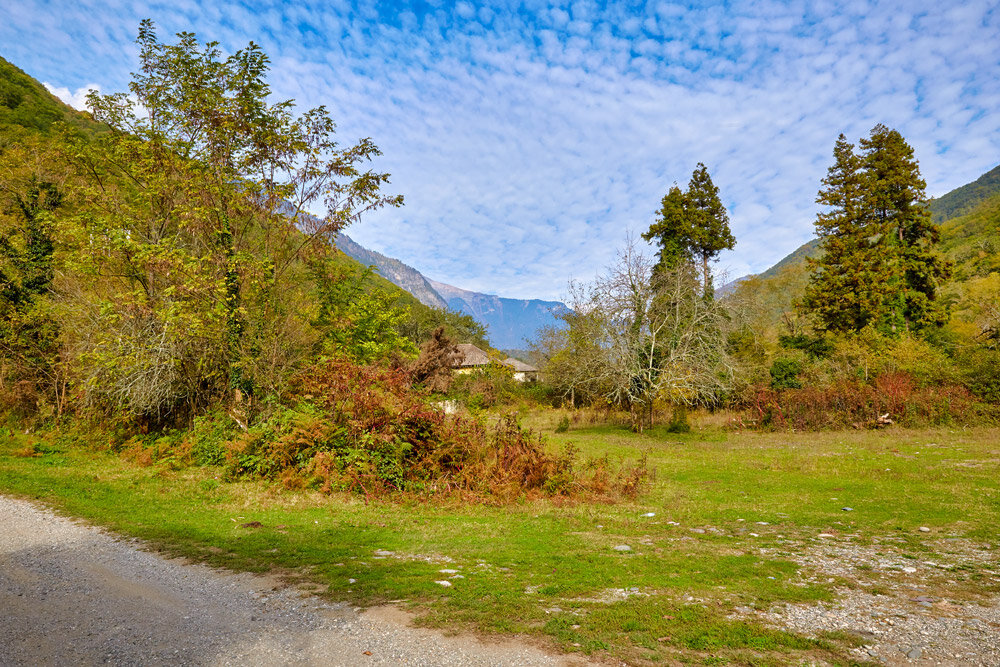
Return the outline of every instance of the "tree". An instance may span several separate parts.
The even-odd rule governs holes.
[[[75,301],[67,316],[76,319],[71,345],[89,395],[137,413],[159,415],[183,407],[189,415],[217,397],[239,402],[280,392],[285,376],[312,351],[321,333],[310,327],[314,274],[309,271],[310,262],[331,252],[329,238],[364,212],[403,201],[379,192],[389,175],[361,168],[380,152],[369,138],[344,148],[335,141],[335,124],[323,106],[295,116],[292,101],[269,103],[268,58],[254,43],[224,59],[214,41],[201,46],[192,33],[179,33],[177,45],[160,43],[148,19],[139,28],[140,67],[125,93],[87,97],[95,118],[112,131],[77,146],[78,163],[91,184],[73,238],[78,245],[72,269],[90,278],[90,287],[67,293]],[[326,212],[321,218],[307,215],[306,208],[322,204]]]
[[[587,329],[583,332],[573,332],[572,325],[566,335],[591,341],[577,366],[591,386],[602,388],[606,400],[630,410],[634,428],[639,431],[651,424],[655,401],[686,405],[709,399],[729,385],[732,373],[725,351],[725,304],[704,298],[696,266],[688,261],[670,269],[656,266],[630,242],[620,254],[616,263],[592,284],[579,290],[572,309],[583,316]]]
[[[929,326],[939,326],[947,322],[947,308],[937,298],[938,287],[951,275],[951,265],[934,251],[941,235],[932,221],[925,194],[926,185],[920,174],[913,150],[898,132],[880,124],[871,130],[869,138],[860,140],[866,177],[865,189],[867,204],[892,264],[886,275],[892,293],[881,322],[883,328],[892,332],[918,331]]]
[[[713,292],[710,265],[723,249],[732,249],[735,245],[735,239],[730,231],[728,214],[719,197],[719,191],[712,181],[707,169],[703,163],[699,163],[693,173],[685,193],[675,183],[662,200],[657,219],[643,237],[647,241],[656,241],[660,247],[660,255],[657,267],[661,269],[671,269],[688,260],[700,263],[704,297],[710,298]]]
[[[0,150],[0,392],[11,392],[10,384],[19,384],[23,396],[32,398],[34,406],[22,405],[26,410],[37,406],[37,399],[54,400],[56,412],[62,408],[59,386],[58,345],[59,327],[52,317],[49,299],[56,268],[54,232],[58,218],[66,212],[67,170],[53,158],[52,141],[48,139],[26,140]]]
[[[420,348],[419,356],[409,366],[409,371],[415,383],[423,386],[430,391],[442,393],[447,392],[451,385],[452,377],[452,369],[458,364],[462,356],[457,345],[446,335],[444,327],[439,327],[433,331],[430,338]]]
[[[834,163],[829,169],[816,201],[832,210],[818,214],[815,225],[823,250],[818,259],[806,258],[813,272],[802,302],[805,309],[817,315],[824,329],[837,332],[858,331],[879,318],[889,294],[889,283],[884,279],[890,268],[890,260],[881,246],[881,236],[874,228],[870,210],[866,201],[866,179],[861,158],[855,154],[853,145],[841,133],[834,148]]]
[[[837,332],[859,331],[869,325],[891,335],[945,323],[947,313],[936,297],[939,286],[950,274],[950,265],[933,251],[939,235],[931,220],[924,193],[925,182],[921,179],[913,151],[898,132],[878,124],[861,143],[862,153],[858,155],[841,133],[834,148],[834,160],[816,200],[830,209],[817,215],[816,228],[823,245],[820,258],[808,260],[813,270],[801,307],[817,316],[820,328]]]

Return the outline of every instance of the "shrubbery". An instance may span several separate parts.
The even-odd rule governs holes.
[[[641,490],[649,474],[644,461],[617,469],[606,459],[581,461],[576,450],[569,447],[559,454],[548,453],[541,437],[521,428],[513,416],[505,416],[488,425],[485,421],[443,413],[430,404],[425,394],[411,388],[412,377],[404,370],[365,366],[343,359],[324,359],[294,377],[281,409],[246,430],[220,429],[225,418],[208,416],[174,437],[135,438],[126,446],[134,459],[146,463],[169,460],[180,465],[221,465],[229,478],[259,478],[279,481],[287,488],[313,487],[323,492],[352,491],[371,497],[394,493],[453,494],[489,502],[505,502],[532,495],[582,496],[609,499],[634,496]]]
[[[741,412],[737,422],[740,426],[780,430],[814,430],[844,428],[871,428],[893,423],[905,426],[925,426],[958,423],[975,423],[989,420],[994,410],[980,402],[964,387],[956,385],[920,386],[911,375],[903,372],[891,372],[873,378],[870,382],[854,379],[844,379],[820,386],[809,385],[802,388],[780,390],[772,387],[758,386],[744,396],[740,405]]]

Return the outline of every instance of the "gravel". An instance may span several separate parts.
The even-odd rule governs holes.
[[[1000,578],[991,568],[996,561],[996,553],[985,546],[954,538],[926,542],[935,559],[915,562],[904,556],[890,539],[866,544],[855,544],[849,535],[836,540],[826,538],[805,544],[789,545],[782,549],[761,549],[762,556],[791,558],[803,566],[800,584],[823,581],[832,582],[834,576],[878,587],[882,594],[867,593],[862,586],[837,588],[834,603],[800,604],[781,604],[764,611],[740,607],[737,615],[754,617],[772,626],[815,637],[824,632],[848,632],[865,643],[852,651],[858,659],[892,665],[971,665],[995,667],[1000,664],[1000,597],[982,594],[969,597],[970,591],[949,578],[956,569],[975,566],[995,584]]]
[[[437,631],[408,627],[409,615],[391,606],[364,611],[342,604],[331,604],[281,586],[275,579],[247,574],[236,574],[165,558],[142,550],[142,545],[69,520],[27,502],[0,496],[0,665],[89,665],[93,664],[244,665],[561,665],[584,664],[582,660],[549,654],[520,642],[488,643],[472,637],[447,636]]]

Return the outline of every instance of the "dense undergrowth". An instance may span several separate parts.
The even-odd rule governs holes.
[[[345,359],[325,359],[297,374],[282,401],[269,415],[246,428],[224,413],[211,413],[196,419],[190,428],[141,434],[124,422],[117,431],[88,439],[90,443],[120,451],[125,458],[146,465],[166,463],[176,468],[205,465],[221,466],[227,479],[270,479],[289,489],[310,488],[325,492],[352,491],[370,498],[393,494],[456,495],[468,500],[498,504],[542,495],[609,500],[637,497],[652,475],[644,459],[617,466],[607,457],[583,459],[571,444],[554,454],[540,435],[521,427],[513,413],[490,419],[462,414],[446,414],[427,393],[413,388],[406,370],[361,365]]]
[[[843,379],[828,385],[778,389],[768,386],[758,386],[748,393],[741,412],[735,422],[738,426],[749,428],[809,430],[853,428],[875,428],[895,423],[907,427],[990,423],[996,416],[996,409],[980,401],[964,387],[958,385],[920,386],[907,373],[891,373],[876,377],[870,382]]]

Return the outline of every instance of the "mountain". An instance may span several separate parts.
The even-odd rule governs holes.
[[[541,327],[556,324],[556,316],[570,310],[560,302],[534,299],[528,300],[512,299],[463,289],[429,279],[416,269],[399,260],[365,248],[344,234],[340,234],[335,243],[347,255],[364,265],[374,266],[381,276],[410,293],[425,305],[454,311],[472,316],[478,322],[487,328],[490,344],[499,349],[519,349],[524,347],[526,339],[531,339]]]
[[[981,202],[1000,191],[1000,164],[993,169],[979,177],[976,181],[962,186],[938,198],[931,201],[930,206],[934,221],[940,224],[946,221],[963,215],[970,212]]]
[[[53,95],[41,84],[15,65],[0,57],[0,130],[6,135],[11,133],[20,134],[27,133],[50,134],[55,123],[62,122],[77,131],[87,134],[95,134],[107,128],[93,121],[88,113],[74,110]]]
[[[418,271],[412,267],[396,259],[365,248],[358,244],[345,234],[339,234],[336,240],[336,244],[340,250],[365,266],[375,266],[379,274],[394,284],[410,293],[425,305],[440,308],[448,308],[446,300],[437,293],[428,280]]]
[[[541,327],[554,324],[556,316],[570,311],[562,302],[533,299],[529,300],[521,300],[474,292],[431,280],[430,283],[438,294],[444,298],[450,309],[469,314],[488,328],[491,343],[496,347],[503,349],[515,349],[524,347],[526,340],[533,338]]]

